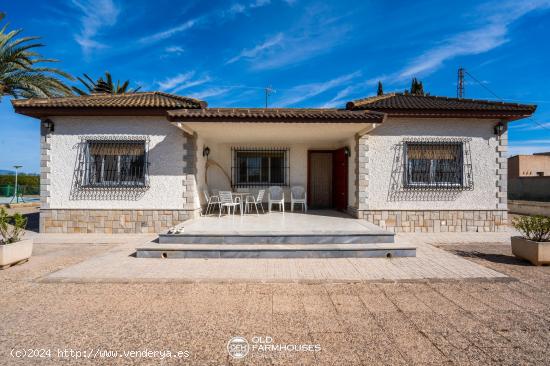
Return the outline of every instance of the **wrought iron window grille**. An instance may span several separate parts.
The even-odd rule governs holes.
[[[148,152],[149,138],[142,136],[90,136],[81,138],[81,147],[75,172],[78,185],[81,189],[100,188],[118,188],[122,189],[143,188],[149,187],[149,169]]]
[[[242,188],[268,186],[289,186],[289,148],[268,148],[232,147],[232,165],[231,170],[232,188]]]
[[[472,160],[469,139],[459,138],[443,138],[439,139],[421,138],[403,140],[403,162],[396,165],[402,168],[403,188],[407,190],[473,190]]]

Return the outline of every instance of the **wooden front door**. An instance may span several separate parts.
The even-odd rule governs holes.
[[[312,208],[333,208],[333,153],[329,151],[309,151],[308,182],[308,205]]]
[[[348,204],[348,157],[345,152],[344,148],[333,151],[333,156],[333,207],[338,210],[346,211]]]

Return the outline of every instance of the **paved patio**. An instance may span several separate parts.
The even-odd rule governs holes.
[[[198,281],[219,282],[346,282],[439,279],[506,279],[505,275],[428,244],[428,242],[438,243],[442,245],[467,239],[474,242],[480,242],[491,239],[495,241],[509,240],[509,234],[503,233],[466,235],[450,233],[446,235],[397,235],[396,244],[412,244],[417,247],[417,258],[374,258],[284,259],[177,259],[134,258],[135,248],[151,241],[151,236],[129,235],[127,242],[120,244],[108,251],[77,264],[45,276],[40,280],[46,282],[164,282],[168,281],[181,282]],[[75,240],[86,241],[86,235],[73,236]],[[105,241],[108,236],[98,236],[89,238]],[[113,235],[119,243],[123,235]],[[61,237],[70,242],[66,234]],[[41,240],[48,241],[43,235]],[[56,237],[50,236],[54,242]]]
[[[223,235],[237,234],[241,235],[304,234],[345,234],[368,233],[388,233],[379,227],[364,220],[360,220],[343,213],[333,210],[310,210],[306,213],[299,212],[275,212],[263,214],[230,215],[220,217],[216,214],[202,217],[184,222],[185,233],[196,234]]]

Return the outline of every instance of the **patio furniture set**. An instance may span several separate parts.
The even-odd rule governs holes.
[[[264,189],[259,190],[257,195],[247,192],[219,191],[211,195],[207,189],[203,191],[206,204],[206,208],[204,215],[212,214],[215,208],[218,207],[218,216],[222,215],[225,209],[228,215],[235,215],[235,211],[238,207],[241,216],[247,213],[253,213],[253,206],[256,211],[256,215],[259,215],[259,207],[264,215],[263,201],[266,190]],[[274,205],[278,207],[279,211],[285,212],[285,197],[283,189],[279,186],[272,186],[268,188],[268,209],[270,214]],[[294,211],[294,205],[301,205],[302,211],[307,212],[307,193],[303,186],[293,186],[290,191],[291,195],[291,211]]]

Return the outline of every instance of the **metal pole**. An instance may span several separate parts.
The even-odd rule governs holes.
[[[457,98],[463,98],[464,96],[464,70],[461,66],[458,70],[457,90]]]
[[[17,204],[18,202],[18,194],[17,190],[18,180],[18,169],[22,167],[23,166],[16,165],[12,167],[16,168],[15,169],[15,182],[14,193],[14,197],[16,201]],[[12,200],[13,202],[13,199]]]

